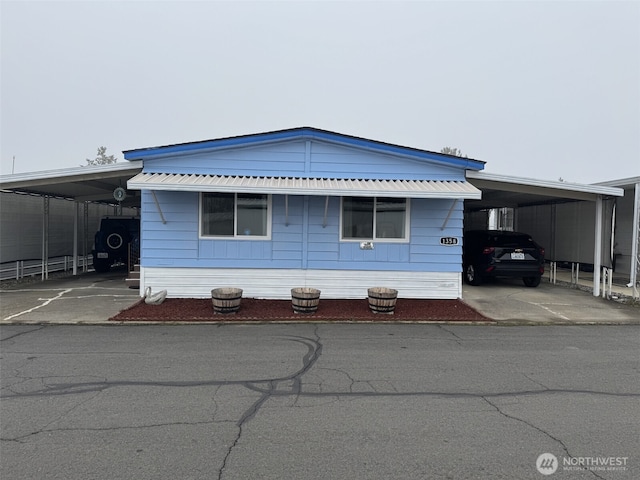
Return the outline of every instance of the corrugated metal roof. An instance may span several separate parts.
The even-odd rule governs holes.
[[[162,190],[181,191],[255,193],[332,196],[366,196],[419,198],[440,198],[481,199],[481,191],[466,181],[401,180],[351,179],[321,178],[229,176],[188,174],[140,173],[128,181],[128,188],[136,190]]]
[[[488,200],[492,191],[503,192],[513,192],[520,197],[519,205],[541,203],[545,202],[542,197],[546,197],[547,201],[559,199],[569,199],[595,201],[597,196],[624,196],[624,189],[609,186],[577,184],[573,183],[503,175],[484,172],[478,172],[467,170],[466,177],[469,181],[485,193],[483,200]],[[491,206],[501,206],[496,204]]]

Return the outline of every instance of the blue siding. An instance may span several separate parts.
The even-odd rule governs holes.
[[[198,256],[198,194],[161,191],[155,193],[163,215],[167,223],[163,225],[160,213],[152,196],[148,191],[143,191],[141,203],[141,261],[143,265],[148,264],[160,266],[167,265],[182,265],[187,261]]]
[[[431,164],[423,160],[386,155],[374,152],[319,142],[312,142],[311,147],[311,168],[309,174],[315,177],[386,179],[402,178],[406,179],[457,180],[463,179],[464,173],[457,168]]]
[[[393,179],[464,180],[464,170],[439,163],[407,156],[398,156],[332,144],[316,140],[299,140],[254,147],[238,147],[234,149],[184,154],[178,157],[144,160],[144,171],[150,173],[204,174],[219,175],[277,176],[303,176],[337,178]]]
[[[189,192],[155,192],[167,223],[163,224],[154,200],[148,191],[142,191],[142,264],[149,267],[171,265],[184,267],[233,268],[293,268],[461,272],[461,246],[442,246],[439,239],[443,236],[454,236],[462,239],[463,202],[457,202],[445,229],[441,228],[452,204],[451,200],[413,199],[410,205],[410,243],[393,243],[375,242],[373,250],[361,250],[359,242],[339,242],[339,220],[340,200],[336,197],[330,198],[326,224],[323,228],[325,197],[289,196],[289,216],[285,216],[285,196],[274,196],[272,203],[273,212],[272,239],[266,241],[198,238],[199,194]]]

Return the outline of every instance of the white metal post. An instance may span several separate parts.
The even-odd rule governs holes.
[[[73,236],[73,276],[77,276],[78,264],[78,223],[79,205],[77,201],[74,201],[74,213]]]
[[[630,283],[633,289],[633,298],[639,298],[638,289],[638,272],[640,269],[640,212],[640,183],[635,183],[635,189],[632,228],[631,258],[630,273]]]
[[[49,212],[50,204],[48,196],[43,196],[43,212],[42,235],[42,257],[41,280],[43,281],[48,278],[48,272],[49,230]]]
[[[600,293],[600,287],[602,255],[602,231],[603,221],[602,217],[603,207],[602,195],[598,195],[596,199],[595,220],[595,233],[594,256],[593,296],[599,297]]]
[[[88,272],[88,254],[87,249],[88,235],[89,237],[88,230],[89,209],[89,205],[86,200],[83,204],[83,232],[84,230],[83,239],[83,272]]]

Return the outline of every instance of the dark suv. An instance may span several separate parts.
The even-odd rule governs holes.
[[[95,234],[94,243],[94,248],[92,251],[94,271],[101,273],[108,272],[112,265],[119,263],[127,263],[129,255],[129,245],[131,245],[135,256],[139,256],[140,220],[138,217],[106,217],[101,219],[100,230]]]
[[[537,287],[544,272],[544,249],[535,242],[530,235],[523,233],[492,230],[484,231],[474,231],[464,232],[463,257],[464,278],[466,282],[472,285],[480,285],[484,277],[521,277],[526,287]]]

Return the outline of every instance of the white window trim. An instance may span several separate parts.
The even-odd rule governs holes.
[[[234,193],[234,235],[223,236],[217,235],[203,235],[203,221],[202,217],[203,213],[203,197],[204,193],[227,193],[225,192],[200,192],[199,197],[199,210],[198,221],[199,239],[210,240],[227,240],[250,241],[269,241],[272,237],[272,195],[267,193],[267,235],[263,236],[249,235],[237,235],[237,197],[238,193]]]
[[[383,243],[410,243],[410,225],[411,221],[410,208],[410,198],[406,198],[406,208],[405,212],[406,216],[405,221],[405,227],[404,238],[376,238],[375,236],[377,216],[375,212],[375,206],[378,198],[385,198],[383,197],[374,197],[374,224],[373,226],[374,238],[347,238],[343,237],[343,202],[345,197],[341,197],[339,216],[340,216],[339,227],[340,242],[349,242],[360,243],[364,241]],[[394,197],[398,199],[402,197]]]

